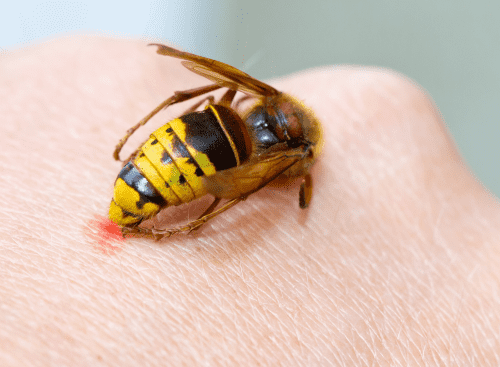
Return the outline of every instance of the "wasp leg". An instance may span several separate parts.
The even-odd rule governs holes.
[[[240,108],[240,104],[244,102],[249,99],[254,98],[256,97],[254,96],[249,95],[245,95],[240,98],[239,98],[234,107],[235,110],[238,110]]]
[[[230,107],[236,93],[236,90],[228,90],[222,97],[218,103],[219,105],[223,105],[229,107]],[[214,97],[211,95],[201,100],[185,111],[183,115],[196,111],[205,101],[208,101],[208,104],[212,105],[216,102],[215,101]]]
[[[224,95],[221,98],[218,104],[230,108],[235,96],[237,92],[237,90],[233,89],[228,89]]]
[[[218,104],[230,107],[231,104],[235,96],[237,91],[235,90],[228,90],[221,98]],[[195,104],[183,113],[183,115],[196,111],[205,101],[208,101],[208,104],[212,105],[215,104],[215,100],[213,96],[211,95],[204,98]]]
[[[210,206],[203,212],[198,219],[198,220],[207,215],[213,212],[214,210],[220,202],[221,200],[221,198],[215,197],[214,200]],[[189,233],[200,228],[201,227],[196,227],[189,231]]]
[[[302,182],[300,187],[299,196],[299,205],[301,209],[304,209],[308,207],[312,196],[312,182],[311,175],[308,173],[303,177]]]
[[[224,212],[247,198],[247,196],[243,196],[227,201],[222,207],[215,211],[213,210],[220,200],[220,198],[216,198],[207,210],[208,214],[203,215],[197,219],[190,222],[185,225],[180,227],[163,230],[150,229],[135,227],[122,227],[122,234],[125,236],[129,235],[150,236],[156,240],[160,240],[165,237],[169,237],[180,232],[189,232],[198,228],[211,219]],[[214,212],[209,212],[209,210]]]
[[[126,227],[126,226],[121,228],[122,236],[125,238],[129,236],[131,237],[140,236],[147,236],[149,235],[154,237],[151,232],[151,230],[141,228],[136,226],[134,226]]]
[[[123,161],[124,165],[134,160],[137,155],[139,154],[140,150],[140,148],[139,148],[135,150],[127,159]]]
[[[119,154],[122,148],[127,141],[130,137],[139,127],[144,125],[155,115],[160,111],[168,106],[188,100],[221,88],[222,87],[216,84],[213,84],[208,86],[177,92],[171,97],[163,102],[145,117],[138,123],[128,130],[126,134],[119,142],[115,148],[113,155],[114,159],[119,161]]]
[[[224,212],[232,207],[238,203],[246,199],[246,195],[245,197],[240,197],[230,200],[224,204],[221,208],[208,214],[204,215],[197,219],[188,223],[181,227],[163,230],[152,230],[156,238],[160,239],[164,237],[169,237],[174,234],[181,232],[189,231],[193,231],[201,226],[209,220]],[[209,207],[207,210],[209,209],[213,210],[214,209]],[[215,203],[215,201],[211,206]]]
[[[191,107],[182,114],[184,115],[193,112],[194,112],[206,101],[208,101],[208,104],[214,104],[215,98],[211,95],[204,98]]]

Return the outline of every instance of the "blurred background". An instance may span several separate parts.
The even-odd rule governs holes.
[[[161,1],[37,1],[19,0],[2,6],[0,14],[0,53],[69,33],[100,34],[120,37],[161,38],[182,49],[231,64],[260,79],[277,77],[308,68],[338,64],[363,64],[391,68],[412,78],[425,88],[433,98],[469,167],[491,192],[500,197],[500,26],[500,2],[496,0],[478,0],[474,2],[459,0],[427,0],[413,1],[391,0],[328,0],[291,1],[279,0],[230,0],[208,1],[181,0]]]

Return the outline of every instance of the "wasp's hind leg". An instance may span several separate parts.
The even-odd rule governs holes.
[[[121,228],[121,232],[123,237],[125,238],[130,237],[151,237],[155,238],[152,232],[151,233],[151,229],[147,229],[136,226],[126,226]]]
[[[214,201],[206,211],[207,214],[201,216],[197,219],[186,224],[186,225],[176,228],[169,229],[163,230],[157,230],[153,229],[152,231],[155,235],[155,238],[160,239],[164,237],[169,237],[174,234],[181,232],[190,232],[197,229],[202,226],[206,222],[229,209],[243,200],[247,197],[239,197],[226,202],[223,206],[217,210],[213,211],[220,200],[220,198],[216,198]]]
[[[214,210],[221,200],[220,198],[215,198],[214,202],[207,209],[204,214],[197,219],[190,222],[185,225],[180,227],[162,230],[158,230],[154,228],[151,229],[135,227],[126,227],[122,228],[122,232],[125,237],[127,234],[151,237],[156,240],[160,240],[165,237],[169,237],[180,232],[190,232],[199,228],[206,222],[229,209],[238,203],[246,199],[246,195],[245,197],[240,197],[227,201],[222,207],[215,211]]]
[[[220,203],[221,199],[222,198],[215,197],[214,200],[208,208],[199,216],[198,220],[199,220],[205,216],[206,216],[214,211],[218,204]],[[192,229],[188,232],[190,233],[200,228],[200,226],[197,227]]]
[[[145,117],[138,123],[128,130],[126,134],[119,142],[115,148],[113,155],[114,159],[119,161],[119,154],[124,145],[133,133],[140,127],[144,125],[155,115],[160,111],[165,108],[171,105],[178,103],[183,102],[188,100],[213,91],[222,87],[216,84],[213,84],[208,86],[177,92],[171,97],[163,102]]]

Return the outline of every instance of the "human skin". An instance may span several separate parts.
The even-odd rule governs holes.
[[[175,91],[210,84],[181,66],[180,61],[157,55],[145,42],[91,37],[68,37],[0,55],[1,141],[0,280],[0,366],[164,365],[293,366],[316,365],[357,366],[491,366],[500,364],[500,206],[496,199],[474,178],[458,154],[435,106],[420,86],[400,75],[384,69],[333,66],[305,72],[270,84],[297,97],[314,110],[324,127],[324,149],[312,171],[314,185],[312,203],[306,211],[298,209],[298,182],[265,188],[205,225],[203,229],[190,235],[178,235],[158,242],[145,238],[99,240],[98,218],[106,216],[114,181],[122,165],[111,158],[114,147],[125,131]],[[122,158],[131,153],[152,130],[189,107],[189,102],[168,110],[145,127],[125,147]],[[192,217],[204,207],[195,203],[189,209],[171,208],[166,216]]]

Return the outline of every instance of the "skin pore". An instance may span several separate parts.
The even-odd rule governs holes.
[[[184,69],[178,60],[157,55],[145,42],[74,36],[0,54],[1,142],[0,160],[2,203],[0,231],[0,366],[92,365],[227,365],[231,366],[322,365],[351,366],[498,365],[500,361],[500,250],[500,205],[474,177],[459,156],[434,104],[419,86],[399,74],[383,69],[331,66],[302,73],[271,83],[309,105],[323,124],[325,144],[313,171],[313,198],[308,210],[298,209],[299,181],[263,189],[192,234],[175,236],[157,243],[146,238],[115,239],[100,246],[96,234],[96,218],[107,215],[113,184],[122,165],[111,157],[115,145],[128,129],[173,92],[210,83]],[[121,156],[126,157],[158,126],[179,115],[192,104],[188,102],[162,113],[130,139]],[[211,200],[185,208],[171,208],[164,216],[164,227],[175,217],[194,219]]]

